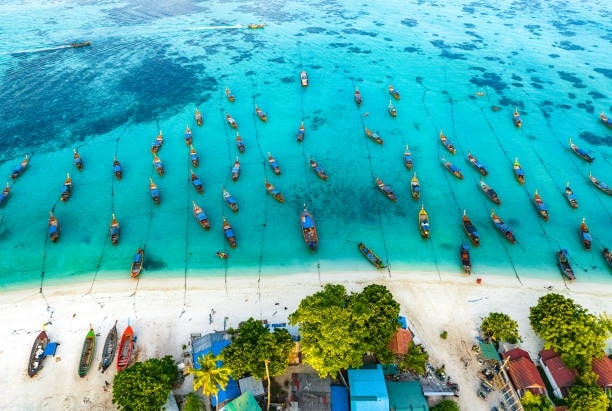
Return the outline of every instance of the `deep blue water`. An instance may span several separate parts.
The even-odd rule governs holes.
[[[612,198],[594,188],[587,179],[589,171],[612,186],[612,132],[597,119],[600,111],[612,116],[612,67],[606,56],[612,42],[610,14],[603,2],[553,1],[477,2],[393,1],[361,5],[349,0],[316,2],[171,1],[158,5],[136,1],[78,2],[5,2],[0,7],[0,175],[8,176],[26,153],[32,158],[26,172],[11,184],[11,195],[0,208],[0,284],[4,286],[125,277],[136,248],[146,247],[145,277],[265,274],[334,270],[374,270],[358,253],[356,243],[364,241],[388,263],[391,271],[416,269],[459,273],[458,248],[466,239],[460,222],[464,208],[480,231],[482,246],[471,249],[475,274],[534,276],[562,281],[553,256],[558,247],[568,248],[579,281],[610,282],[610,273],[601,256],[602,246],[612,247]],[[490,169],[486,182],[496,189],[503,202],[494,209],[514,230],[519,243],[510,246],[495,230],[488,216],[493,205],[478,189],[479,176],[465,161],[468,150]],[[315,254],[306,250],[297,221],[305,203],[317,222],[321,245]],[[193,144],[202,157],[200,167],[194,170],[204,182],[205,193],[199,196],[189,183],[190,162],[183,135],[186,124],[193,128]],[[410,199],[409,186],[412,175],[401,162],[405,145],[409,144],[423,192],[419,202]],[[233,225],[239,244],[226,261],[218,260],[214,251],[227,249],[221,228],[224,215]],[[155,176],[149,147],[161,129],[166,139],[159,153],[167,171],[163,177]],[[52,208],[61,223],[61,239],[55,245],[46,239],[47,217]],[[193,199],[205,209],[213,226],[208,233],[198,227],[190,211]],[[431,218],[431,240],[420,239],[416,214],[423,204]],[[239,155],[234,144],[235,132],[224,121],[227,112],[237,120],[248,151]],[[592,230],[593,250],[583,250],[576,230],[583,216]],[[549,222],[540,220],[530,199],[537,188],[551,211]],[[121,223],[120,245],[113,247],[108,240],[108,225],[113,211]],[[390,83],[402,93],[395,120],[387,113]],[[393,204],[374,187],[377,175],[393,188],[400,198]],[[569,151],[568,138],[597,157],[590,165]],[[220,198],[224,186],[238,199],[240,211],[233,215]],[[266,177],[285,195],[286,203],[278,204],[262,187]],[[439,165],[443,156],[461,168],[465,178],[458,181]],[[73,177],[73,194],[68,202],[58,201],[66,172]],[[151,175],[162,192],[162,205],[154,207],[147,191]],[[311,156],[330,174],[327,183],[316,178],[307,164]],[[561,193],[569,181],[579,201],[579,209],[571,210]],[[511,169],[516,156],[527,174],[524,187],[516,183]],[[454,142],[458,153],[452,156],[439,144],[440,129]],[[365,125],[378,132],[385,141],[382,147],[363,137]],[[114,155],[123,163],[124,179],[115,181],[111,169]],[[267,164],[268,151],[281,163],[282,176],[274,176]],[[238,155],[243,169],[238,182],[231,182],[230,168]],[[77,148],[86,165],[80,173],[72,164],[72,148]],[[359,87],[365,101],[359,109],[352,100],[354,88]],[[296,132],[302,120],[307,128],[304,143],[296,142]],[[264,125],[254,114],[256,103],[270,116]],[[521,112],[523,128],[513,127],[512,114],[515,107]],[[203,127],[195,126],[194,111],[197,106],[204,115]],[[310,86],[300,87],[300,70],[309,72]],[[70,48],[69,43],[90,40],[91,47]],[[237,96],[234,104],[225,99],[225,86]],[[266,23],[265,29],[247,30],[248,23]]]

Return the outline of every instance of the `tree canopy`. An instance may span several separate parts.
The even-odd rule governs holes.
[[[555,293],[551,293],[539,298],[537,305],[530,308],[530,314],[529,318],[531,326],[537,335],[545,341],[544,348],[553,350],[560,354],[563,361],[570,369],[575,368],[582,372],[590,370],[593,357],[602,358],[607,339],[612,335],[612,322],[609,318],[595,316],[571,299]]]
[[[247,375],[262,379],[266,374],[265,360],[269,361],[268,366],[271,377],[283,374],[288,366],[288,358],[294,344],[290,334],[286,329],[275,328],[272,333],[259,321],[251,318],[241,324],[234,334],[231,344],[224,348],[222,352],[225,364],[232,370],[232,375],[237,378]]]
[[[586,371],[579,377],[575,383],[569,390],[569,394],[567,398],[567,402],[570,410],[607,410],[610,405],[610,400],[605,393],[597,383],[598,376],[593,371]]]
[[[138,362],[115,375],[113,382],[112,402],[121,410],[126,411],[137,411],[145,409],[159,409],[167,402],[168,396],[178,376],[178,369],[171,356],[166,356],[161,359],[153,358],[143,362]]]
[[[391,336],[397,331],[398,325],[399,305],[385,286],[375,284],[366,286],[362,292],[348,295],[345,288],[341,285],[326,284],[323,290],[303,299],[296,311],[289,316],[290,323],[299,326],[302,339],[302,350],[306,362],[312,366],[321,377],[334,376],[338,371],[352,367],[360,367],[363,363],[363,354],[374,352],[382,362],[390,362],[393,356],[388,346]]]
[[[515,344],[522,341],[518,329],[518,323],[508,315],[503,313],[493,312],[484,318],[480,328],[497,346],[502,340],[512,344]]]
[[[459,406],[455,401],[451,400],[442,400],[432,408],[431,407],[431,411],[460,411],[460,407]]]
[[[205,355],[197,358],[199,369],[190,369],[190,374],[194,375],[193,388],[196,391],[202,389],[203,394],[209,398],[214,396],[217,401],[218,391],[225,389],[228,384],[231,372],[229,367],[225,364],[221,364],[221,356],[215,356],[210,352]]]
[[[409,371],[419,375],[425,375],[426,371],[426,364],[429,360],[429,356],[425,349],[424,349],[422,345],[416,345],[413,340],[410,343],[408,352],[401,361],[399,365],[400,369]]]
[[[523,397],[521,399],[521,404],[523,407],[524,411],[554,411],[554,406],[550,400],[544,395],[534,395],[531,391],[527,390]]]

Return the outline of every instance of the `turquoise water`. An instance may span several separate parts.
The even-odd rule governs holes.
[[[466,239],[460,221],[464,208],[480,232],[482,246],[472,249],[473,273],[561,279],[553,254],[561,247],[567,248],[579,281],[610,282],[610,273],[601,256],[602,246],[612,247],[612,198],[597,190],[586,180],[589,172],[611,185],[612,131],[597,120],[600,110],[612,116],[612,68],[606,56],[612,42],[609,12],[602,2],[479,2],[393,1],[359,5],[352,1],[292,2],[217,1],[148,3],[108,1],[99,4],[15,2],[0,5],[0,146],[0,175],[8,176],[26,153],[32,157],[27,171],[12,184],[10,196],[0,209],[0,283],[3,287],[39,285],[82,279],[127,277],[131,259],[138,246],[146,249],[144,277],[265,274],[373,269],[355,247],[362,240],[395,270],[414,269],[461,274],[457,250]],[[490,170],[486,182],[498,192],[503,203],[494,210],[513,228],[519,243],[509,245],[489,222],[492,204],[478,189],[479,174],[465,161],[469,150]],[[310,253],[302,239],[298,219],[305,203],[316,219],[320,240],[318,252]],[[183,135],[187,123],[193,129],[193,143],[202,159],[195,171],[205,184],[202,196],[190,186],[188,150]],[[423,194],[418,202],[411,199],[409,189],[411,174],[402,163],[405,144],[409,144]],[[233,226],[239,244],[226,261],[216,258],[215,251],[227,248],[221,226],[224,215]],[[164,177],[154,175],[150,146],[161,129],[166,139],[158,154],[166,166]],[[58,244],[46,240],[47,218],[53,208],[63,230]],[[431,240],[421,240],[416,219],[422,203],[430,214]],[[593,251],[583,250],[576,231],[584,216],[593,234]],[[536,187],[551,211],[549,222],[540,220],[530,199]],[[203,232],[191,214],[192,199],[206,210],[213,228]],[[247,149],[240,155],[234,143],[235,132],[225,123],[225,112],[235,117]],[[120,245],[111,247],[107,228],[113,211],[121,223]],[[394,204],[374,188],[377,175],[392,187],[399,198]],[[401,92],[395,120],[387,114],[390,83]],[[568,138],[597,157],[590,165],[569,151]],[[69,202],[58,201],[66,172],[72,173],[73,192]],[[221,199],[223,186],[237,198],[241,211],[234,215]],[[439,166],[443,156],[461,168],[465,178],[460,181]],[[568,180],[579,200],[579,209],[571,210],[562,194]],[[147,189],[150,175],[161,189],[161,206],[153,205]],[[517,156],[527,176],[524,187],[515,182],[511,167]],[[307,164],[311,156],[328,171],[329,181],[319,180]],[[266,177],[286,196],[280,205],[264,191]],[[382,147],[363,137],[364,125],[378,132],[385,142]],[[440,129],[456,145],[454,157],[439,144]],[[124,179],[116,181],[111,170],[114,155],[123,163]],[[231,182],[230,170],[237,155],[243,167],[239,181]],[[72,164],[72,148],[77,148],[86,166],[79,172]],[[276,177],[266,163],[270,151],[283,169]],[[268,113],[268,123],[261,123],[253,111],[256,103]],[[523,127],[517,130],[511,119],[515,106],[521,112]],[[354,87],[359,87],[365,101],[358,109],[353,100]],[[303,120],[307,131],[303,143],[296,142],[296,131]],[[310,85],[303,89],[298,78],[302,68],[308,72]],[[204,117],[203,127],[195,126],[194,111],[198,106]],[[91,40],[91,47],[69,48],[70,42]],[[225,86],[237,96],[234,104],[225,99]],[[248,23],[266,23],[265,29],[247,30]]]

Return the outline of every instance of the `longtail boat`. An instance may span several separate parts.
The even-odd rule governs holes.
[[[374,132],[370,129],[367,127],[365,127],[364,130],[366,137],[367,137],[374,142],[382,145],[384,142],[382,138],[377,134],[379,133]]]
[[[197,176],[193,170],[191,170],[191,175],[190,179],[193,186],[197,193],[201,194],[204,192],[204,188],[203,183],[199,177]]]
[[[121,371],[127,368],[130,362],[132,353],[134,348],[134,333],[132,328],[129,324],[122,334],[119,342],[117,358],[117,371]]]
[[[578,203],[577,199],[572,190],[568,181],[566,184],[565,192],[565,196],[571,208],[578,208]]]
[[[303,87],[307,87],[309,84],[309,79],[306,71],[304,70],[302,70],[300,74],[300,78],[301,86]]]
[[[493,202],[496,204],[500,205],[501,201],[498,196],[495,190],[488,186],[481,178],[480,182],[480,186],[485,195]]]
[[[600,112],[599,117],[600,119],[603,123],[605,125],[609,128],[612,128],[612,119],[608,118],[604,113],[605,112]]]
[[[546,221],[548,220],[549,216],[549,212],[547,207],[539,194],[537,189],[536,189],[533,197],[534,203],[539,215]]]
[[[428,214],[424,208],[423,204],[422,207],[418,215],[418,220],[419,230],[421,234],[422,238],[427,239],[430,237],[430,227]]]
[[[123,173],[121,164],[117,159],[115,156],[113,163],[113,172],[117,180],[121,180],[123,176]]]
[[[229,102],[234,103],[236,98],[235,97],[235,96],[228,87],[225,88],[225,92],[226,98],[227,98]]]
[[[38,335],[35,340],[33,344],[29,358],[28,365],[28,375],[32,377],[42,368],[42,364],[45,357],[44,353],[49,340],[48,336],[44,328]]]
[[[50,214],[48,222],[48,233],[49,237],[52,242],[56,242],[59,240],[60,234],[60,227],[59,223],[57,219],[54,215],[52,211],[50,211]]]
[[[116,326],[117,322],[116,320],[115,323],[108,333],[106,337],[105,342],[103,347],[101,364],[103,373],[112,363],[117,349],[118,343],[118,335]]]
[[[66,178],[62,187],[60,199],[62,201],[67,201],[70,197],[72,189],[72,182],[69,174],[68,172]]]
[[[185,142],[188,146],[192,144],[193,136],[192,131],[188,124],[187,123],[186,128],[184,134]]]
[[[233,181],[237,181],[239,179],[241,166],[238,157],[236,157],[236,159],[233,166],[232,165],[231,173],[232,179]]]
[[[460,245],[459,254],[460,259],[463,269],[466,274],[471,274],[471,259],[468,246],[464,244]]]
[[[27,154],[26,154],[24,158],[17,167],[14,168],[11,174],[11,179],[15,180],[16,179],[24,172],[29,162],[29,158]]]
[[[460,169],[449,161],[444,158],[441,158],[440,162],[442,166],[446,169],[453,175],[459,179],[463,179],[463,175]]]
[[[590,250],[591,249],[592,237],[590,233],[587,224],[586,226],[585,218],[583,218],[580,225],[579,226],[579,236],[583,245],[586,250]]]
[[[198,223],[203,229],[208,230],[210,229],[210,223],[208,218],[206,214],[202,208],[195,203],[195,201],[192,201],[193,209],[193,213],[194,217]]]
[[[522,120],[519,113],[517,108],[515,106],[515,109],[513,113],[513,121],[514,125],[518,128],[521,128],[522,126]]]
[[[191,162],[192,166],[196,168],[199,166],[199,155],[193,146],[194,145],[190,145],[189,157]]]
[[[78,170],[81,171],[83,168],[83,161],[80,155],[76,149],[77,148],[73,149],[73,163]]]
[[[133,258],[131,266],[131,277],[134,278],[138,277],[141,273],[143,268],[144,262],[144,249],[142,248],[138,248]]]
[[[284,198],[281,192],[277,189],[270,183],[266,180],[264,182],[267,193],[269,194],[275,199],[281,203],[284,203]]]
[[[498,216],[497,216],[492,209],[490,216],[492,221],[496,227],[504,236],[510,243],[515,243],[516,240],[511,228]]]
[[[412,198],[417,201],[420,197],[420,193],[421,193],[420,189],[420,185],[416,172],[415,172],[411,180],[410,189]]]
[[[228,207],[234,212],[238,212],[239,211],[239,207],[237,202],[233,196],[224,188],[222,188],[222,192],[223,198]]]
[[[156,205],[159,205],[161,200],[160,191],[157,186],[153,181],[151,177],[150,180],[150,184],[149,186],[151,198]]]
[[[233,229],[228,221],[224,218],[223,221],[223,227],[224,235],[228,243],[231,248],[236,248],[237,244],[236,237],[234,232]]]
[[[71,42],[70,47],[75,48],[79,48],[89,46],[91,45],[91,41],[85,41],[81,42],[78,42],[72,43]]]
[[[612,195],[612,188],[611,188],[606,184],[595,177],[589,172],[589,180],[599,189],[605,193],[609,195]],[[8,187],[8,182],[7,185]]]
[[[524,184],[525,180],[525,174],[523,169],[518,161],[518,158],[515,158],[515,160],[513,164],[513,170],[515,177],[519,184]]]
[[[151,151],[153,153],[157,153],[161,148],[163,144],[163,134],[161,130],[160,129],[159,133],[153,143],[152,142]]]
[[[479,246],[480,242],[479,238],[479,234],[476,228],[469,217],[467,215],[464,209],[462,220],[462,224],[464,228],[466,234],[474,246]]]
[[[376,267],[376,268],[381,269],[385,267],[385,265],[381,259],[370,249],[366,247],[364,243],[360,242],[358,245],[358,248],[362,255],[372,264]]]
[[[218,250],[220,251],[216,251],[215,254],[216,255],[221,259],[227,259],[229,258],[229,254],[226,252],[222,251]]]
[[[406,144],[405,149],[403,156],[403,160],[405,167],[409,170],[411,170],[413,166],[413,160],[411,152],[408,145],[407,146]]]
[[[387,109],[389,114],[392,118],[396,118],[397,114],[397,110],[394,106],[391,100],[390,99]]]
[[[474,169],[476,169],[481,175],[486,176],[488,175],[488,171],[485,166],[484,164],[483,164],[479,161],[469,152],[468,153],[467,158],[470,163]]]
[[[399,91],[395,89],[392,85],[389,85],[388,88],[389,94],[396,100],[400,100],[400,95]]]
[[[164,166],[161,160],[157,155],[156,153],[153,153],[154,158],[153,159],[153,166],[155,170],[159,176],[163,176],[164,174]]]
[[[228,114],[225,115],[226,120],[230,127],[236,130],[238,127],[237,121],[231,116]]]
[[[117,219],[115,214],[113,212],[109,230],[109,234],[112,246],[118,244],[120,231],[120,227]]]
[[[238,132],[236,134],[236,146],[239,152],[241,153],[245,153],[245,150],[246,148],[241,136],[240,136]]]
[[[443,145],[450,153],[454,155],[456,153],[456,149],[454,145],[446,136],[443,132],[444,131],[440,131],[439,136],[440,140]]]
[[[262,122],[267,122],[268,118],[267,119],[267,114],[257,105],[255,105],[255,110],[256,114],[258,117]]]
[[[281,174],[281,170],[279,165],[274,157],[268,151],[268,162],[274,173],[274,174],[279,175]]]
[[[90,368],[94,358],[95,354],[95,345],[96,335],[92,327],[90,325],[90,329],[86,335],[83,345],[78,368],[78,375],[81,377],[85,377]]]
[[[261,29],[265,27],[265,24],[259,23],[250,23],[252,24],[248,24],[247,28],[252,29]]]
[[[379,177],[376,177],[376,184],[380,191],[390,200],[394,202],[398,199],[390,186],[385,184]]]
[[[300,225],[302,232],[303,238],[306,245],[311,251],[315,251],[318,246],[318,235],[315,223],[315,221],[304,205],[304,209],[300,217]]]
[[[612,268],[612,252],[606,247],[605,246],[602,250],[602,255],[604,258],[609,267]]]
[[[571,137],[569,140],[569,146],[572,151],[579,157],[588,162],[593,162],[595,158],[588,152],[578,146],[572,142]]]
[[[573,269],[572,269],[568,259],[568,251],[565,249],[560,249],[557,253],[557,260],[559,268],[563,276],[570,281],[574,281],[576,278]]]
[[[310,166],[314,173],[321,179],[326,181],[328,178],[328,176],[326,172],[316,161],[311,158],[310,157],[309,162]]]
[[[7,182],[5,187],[0,195],[0,205],[4,204],[7,200],[10,192],[10,186],[8,182]]]
[[[305,129],[304,122],[302,121],[300,126],[298,129],[296,137],[298,142],[302,142],[305,136]]]
[[[361,94],[359,89],[357,87],[354,92],[354,100],[357,106],[359,106],[361,105],[363,101],[362,94]]]
[[[198,108],[195,109],[195,113],[194,115],[197,126],[202,126],[203,122],[203,117],[201,113]]]

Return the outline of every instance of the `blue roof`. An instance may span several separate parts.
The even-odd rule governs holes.
[[[348,375],[350,390],[350,407],[351,411],[389,411],[389,401],[383,373],[381,365],[377,365],[376,368],[348,369]]]
[[[331,385],[331,411],[349,411],[349,407],[348,390],[345,386],[339,385]]]
[[[398,318],[398,322],[401,327],[401,328],[405,329],[409,328],[407,326],[407,322],[406,317],[402,316],[399,316]]]

